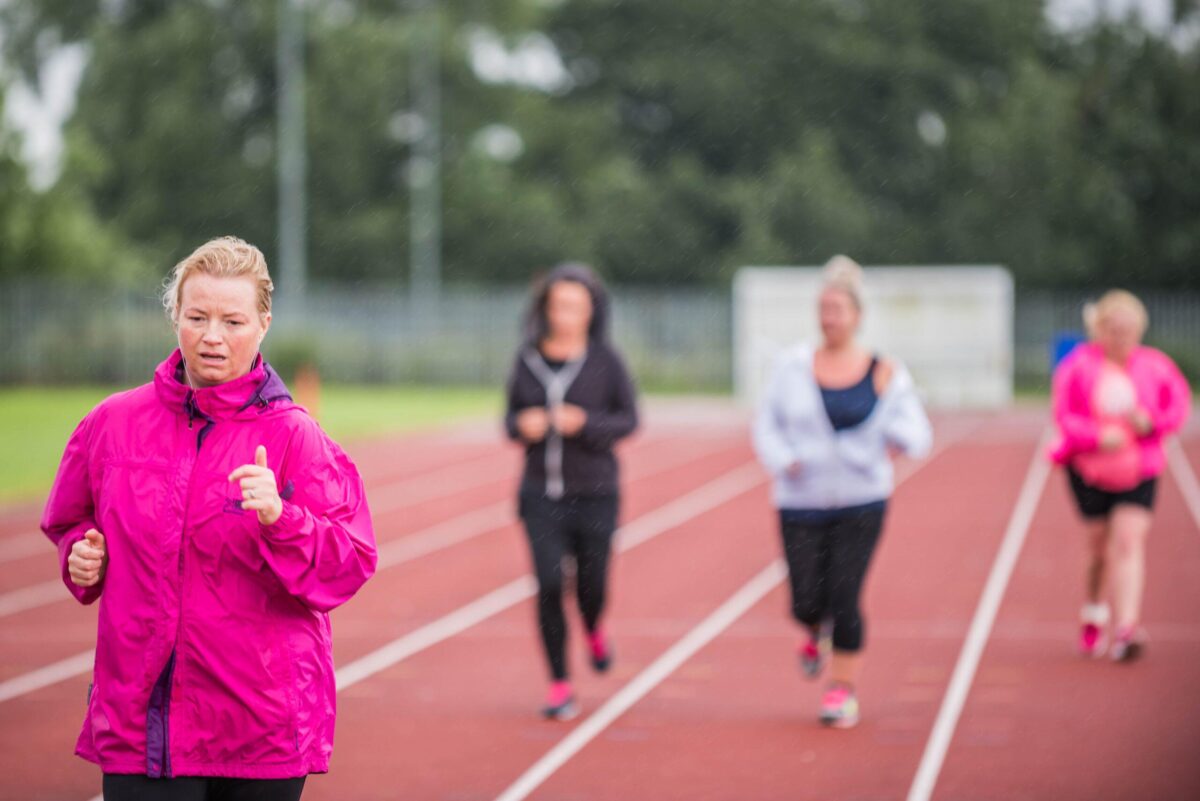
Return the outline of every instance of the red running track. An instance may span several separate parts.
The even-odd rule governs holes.
[[[765,594],[716,629],[704,623],[778,557],[777,534],[764,482],[729,482],[751,458],[743,425],[732,411],[704,422],[650,422],[643,442],[629,449],[624,523],[656,535],[616,557],[610,621],[619,654],[614,672],[599,678],[586,669],[577,636],[570,647],[585,716],[573,724],[542,723],[535,714],[545,682],[529,599],[506,600],[476,623],[389,663],[341,692],[337,743],[331,774],[311,777],[305,799],[495,799],[557,745],[561,764],[523,789],[537,799],[904,799],[908,794],[1037,446],[1043,423],[1041,412],[938,421],[944,450],[905,480],[896,494],[865,598],[870,642],[862,684],[863,724],[853,731],[826,731],[814,722],[820,686],[801,680],[792,657],[796,631],[787,619],[785,587],[772,579]],[[1152,640],[1146,661],[1130,666],[1083,662],[1072,651],[1080,581],[1081,537],[1060,473],[1053,472],[1042,492],[933,787],[935,799],[1200,798],[1195,745],[1200,739],[1200,533],[1173,476],[1164,477],[1150,551],[1146,617]],[[339,669],[386,644],[443,625],[449,614],[524,575],[529,558],[511,511],[492,530],[384,570],[333,618]],[[86,673],[0,704],[0,798],[86,801],[98,792],[98,771],[71,755],[88,678]],[[0,681],[88,647],[95,614],[68,603],[0,619]],[[416,536],[422,526],[505,501],[512,484],[501,481],[388,516],[380,540]],[[676,525],[647,525],[664,506],[680,511],[680,497],[696,508]],[[386,459],[361,461],[369,483],[380,485]],[[704,485],[728,490],[719,503],[697,503]],[[643,671],[681,653],[679,662],[649,681]],[[598,725],[614,699],[633,699],[606,725]],[[1191,468],[1200,468],[1200,437],[1188,438]],[[675,645],[697,631],[706,635],[689,654]],[[513,453],[499,448],[496,464],[512,475]],[[705,447],[687,446],[687,429],[705,431]],[[394,444],[408,453],[416,439]]]

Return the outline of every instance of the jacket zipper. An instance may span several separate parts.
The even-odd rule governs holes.
[[[568,362],[558,371],[551,370],[540,353],[526,351],[525,360],[535,378],[543,385],[547,398],[546,407],[548,411],[565,402],[565,396],[579,374],[588,355],[586,351],[576,359]],[[545,495],[552,500],[560,500],[565,492],[563,453],[564,444],[562,434],[552,428],[548,433],[545,442],[544,466],[546,473]]]
[[[196,455],[191,466],[183,501],[183,518],[180,536],[180,545],[177,570],[178,574],[178,610],[176,634],[172,649],[172,657],[178,664],[178,648],[184,620],[184,605],[183,600],[185,584],[184,578],[185,562],[186,535],[192,485],[199,460],[198,456],[205,438],[215,422],[197,408],[193,391],[189,390],[185,399],[185,406],[188,416],[188,429],[193,431],[195,418],[199,415],[206,422],[197,434]],[[168,693],[163,716],[163,752],[160,767],[163,776],[168,778],[172,777],[170,759],[169,712],[174,689],[176,669],[171,669],[168,679]]]

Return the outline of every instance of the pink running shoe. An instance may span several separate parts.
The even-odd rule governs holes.
[[[852,689],[843,685],[832,685],[823,696],[821,704],[820,720],[822,724],[834,728],[851,728],[857,725],[859,721],[859,707],[856,696]]]
[[[589,654],[591,659],[592,667],[599,673],[607,672],[611,666],[613,657],[613,650],[604,629],[598,626],[597,629],[588,635]]]
[[[564,680],[552,683],[547,695],[546,703],[542,709],[542,715],[549,720],[567,721],[576,717],[580,712],[574,696],[570,682]]]
[[[1080,654],[1085,657],[1096,658],[1104,653],[1104,637],[1102,629],[1094,623],[1082,623],[1079,645]]]
[[[1104,654],[1106,645],[1104,628],[1109,620],[1109,610],[1106,604],[1090,604],[1085,604],[1081,612],[1081,624],[1079,644],[1080,655],[1091,658],[1095,658]]]

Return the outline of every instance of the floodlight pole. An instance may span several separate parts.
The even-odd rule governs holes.
[[[409,166],[410,204],[410,284],[413,300],[426,309],[437,302],[441,289],[441,148],[440,33],[438,0],[414,0],[416,17],[415,36],[411,50],[410,85],[413,109],[421,122],[420,135],[413,144]]]
[[[306,237],[306,217],[307,213],[306,176],[305,63],[304,54],[305,26],[303,0],[278,0],[277,70],[278,74],[277,107],[278,246],[282,294],[298,299],[304,298],[307,288]]]

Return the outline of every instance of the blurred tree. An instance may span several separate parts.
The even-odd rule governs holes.
[[[147,262],[116,229],[99,223],[85,198],[70,181],[61,181],[47,192],[36,192],[30,188],[25,168],[18,154],[18,137],[3,124],[4,96],[0,93],[0,280],[20,276],[41,278],[68,277],[107,283],[123,283],[147,277]]]
[[[445,0],[439,3],[443,81],[444,273],[449,282],[513,281],[564,257],[591,260],[614,280],[657,283],[718,282],[746,263],[815,263],[840,250],[872,263],[979,262],[1008,264],[1024,286],[1103,282],[1179,286],[1200,284],[1200,59],[1198,3],[1176,0],[1174,32],[1151,36],[1133,20],[1102,20],[1086,31],[1058,32],[1046,27],[1042,0],[740,0]],[[275,250],[275,0],[125,0],[11,0],[0,8],[8,61],[28,74],[60,43],[86,41],[91,55],[69,136],[63,183],[78,209],[93,208],[114,242],[129,239],[156,264],[165,266],[206,236],[234,232]],[[408,152],[423,122],[410,111],[409,54],[416,34],[410,4],[379,0],[309,0],[307,33],[310,269],[315,280],[408,281]]]

